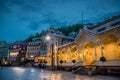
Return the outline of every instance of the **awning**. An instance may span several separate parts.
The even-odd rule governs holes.
[[[40,50],[40,55],[47,53],[47,50]]]

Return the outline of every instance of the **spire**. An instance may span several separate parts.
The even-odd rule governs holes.
[[[50,33],[54,33],[54,27],[55,26],[51,25],[49,31],[50,29]]]

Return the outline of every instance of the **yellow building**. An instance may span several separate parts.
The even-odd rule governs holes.
[[[81,28],[77,36],[74,40],[72,38],[60,35],[53,33],[49,33],[49,41],[45,42],[47,43],[47,55],[46,53],[47,66],[59,67],[63,67],[65,68],[72,67],[73,69],[73,65],[76,68],[83,67],[88,68],[93,67],[91,68],[98,67],[103,67],[103,66],[109,69],[120,68],[120,14],[119,16],[115,16],[110,19],[106,20],[101,23],[89,26],[87,25],[86,24],[82,30]],[[65,41],[65,44],[63,44],[61,43]]]
[[[60,45],[67,43],[65,42],[70,42],[74,40],[73,38],[61,35],[50,33],[49,34],[50,39],[47,41],[47,58],[46,56],[47,60],[47,65],[50,66],[57,66],[58,62],[57,54],[58,48],[58,46],[62,46]]]
[[[50,66],[54,67],[52,66],[58,66],[58,60],[57,56],[58,46],[60,46],[69,42],[70,42],[74,40],[74,38],[66,36],[61,33],[55,33],[59,31],[55,31],[53,26],[51,26],[49,30],[49,32],[47,32],[46,36],[45,41],[47,45],[47,55],[46,53],[47,66],[52,67]]]
[[[112,18],[104,21],[104,22],[94,25],[90,27],[86,26],[82,29],[81,29],[79,33],[73,42],[60,46],[59,46],[57,55],[58,65],[59,66],[78,66],[91,67],[101,67],[103,66],[109,68],[120,68],[120,16],[115,16]],[[62,65],[61,63],[62,60]]]

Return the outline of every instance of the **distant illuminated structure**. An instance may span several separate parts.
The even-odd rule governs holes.
[[[1,59],[6,58],[7,59],[9,55],[8,53],[9,45],[5,42],[7,41],[0,41],[0,60],[3,60]]]
[[[33,60],[34,62],[35,58],[36,57],[40,54],[39,50],[40,52],[41,39],[39,38],[33,38],[33,41],[32,42],[28,42],[27,45],[27,49],[26,58],[29,60]]]
[[[75,39],[73,37],[69,37],[64,35],[58,31],[53,28],[55,27],[51,26],[50,27],[49,31],[46,35],[46,36],[45,40],[47,45],[47,57],[46,55],[47,66],[51,67],[52,65],[52,68],[56,67],[58,62],[57,63],[57,58],[58,54],[57,56],[57,50],[58,46],[60,46],[66,43],[73,41]]]
[[[9,60],[12,61],[16,61],[18,57],[22,62],[25,58],[26,52],[26,43],[23,41],[17,41],[9,45]]]

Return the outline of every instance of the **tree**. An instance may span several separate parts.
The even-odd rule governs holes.
[[[74,32],[79,32],[79,29],[84,27],[82,26],[84,25],[77,23],[79,24],[76,24],[68,26],[64,26],[60,28],[56,29],[58,30],[67,36],[69,36],[69,33]],[[25,40],[26,42],[30,42],[34,39],[33,38],[39,37],[44,38],[44,36],[47,34],[45,33],[49,31],[47,30],[44,31],[43,29],[40,33],[36,33],[31,35],[26,39]]]

